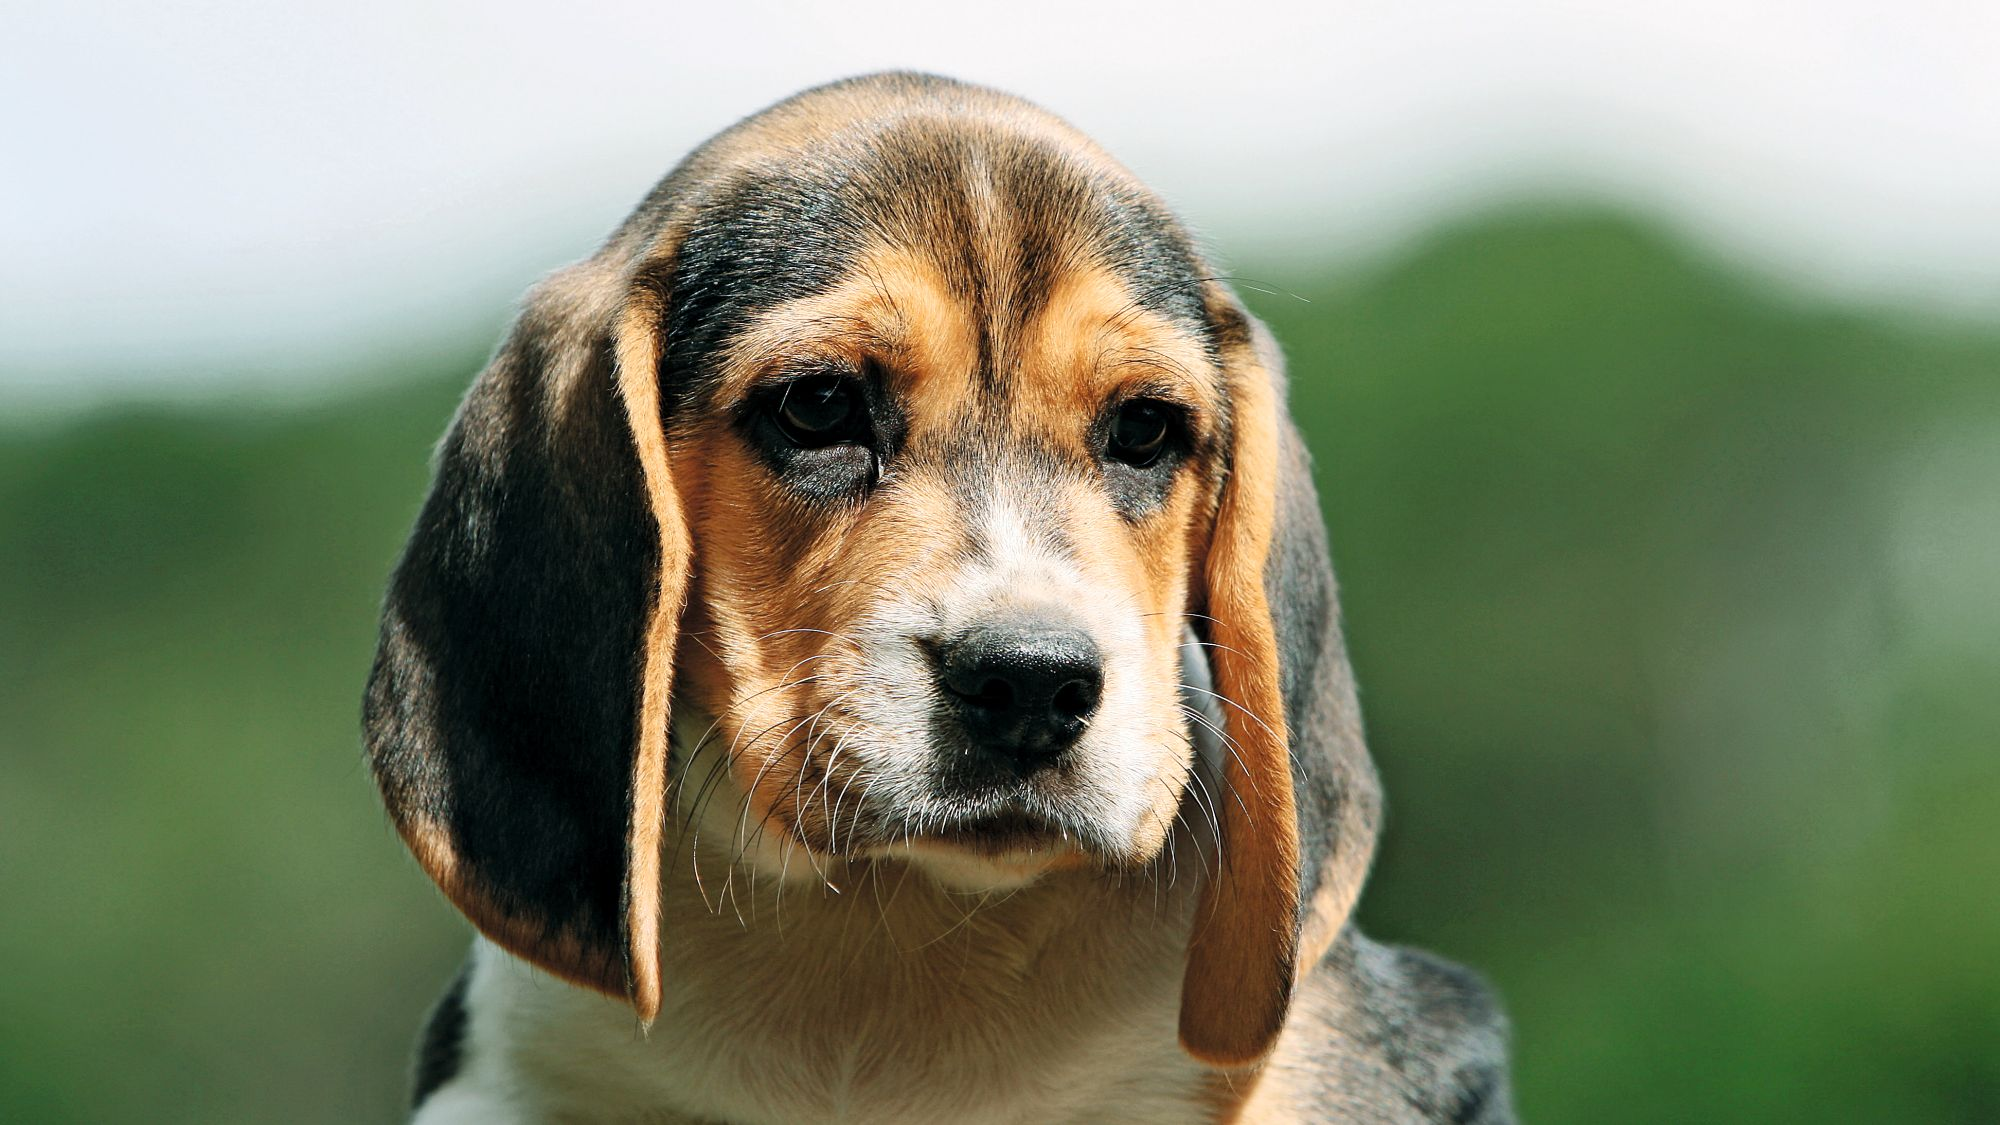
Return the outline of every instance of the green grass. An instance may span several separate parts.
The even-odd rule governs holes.
[[[1472,219],[1369,272],[1288,284],[1310,300],[1251,295],[1291,354],[1294,407],[1316,452],[1375,752],[1390,791],[1389,835],[1362,914],[1377,934],[1433,947],[1485,969],[1515,1015],[1520,1105],[1536,1122],[2000,1121],[2000,565],[2000,334],[1793,301],[1704,261],[1644,225],[1613,214],[1546,210]],[[0,1121],[352,1122],[396,1115],[409,1036],[463,946],[463,930],[400,851],[360,765],[356,717],[382,582],[424,489],[429,449],[478,360],[472,354],[327,403],[284,410],[122,408],[0,439],[0,965]]]

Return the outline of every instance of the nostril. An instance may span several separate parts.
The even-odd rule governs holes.
[[[1098,684],[1092,680],[1072,679],[1059,687],[1052,700],[1052,708],[1060,720],[1074,722],[1085,718],[1094,711],[1099,700],[1100,690]]]
[[[1005,679],[995,676],[986,678],[974,692],[965,697],[973,706],[992,711],[1005,711],[1011,709],[1015,702],[1015,690],[1012,684]]]
[[[941,686],[964,704],[979,710],[996,713],[1007,712],[1016,706],[1017,686],[1004,670],[982,664],[972,667],[953,667],[947,663],[939,678]]]

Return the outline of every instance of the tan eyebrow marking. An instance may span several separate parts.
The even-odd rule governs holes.
[[[1014,387],[1018,415],[1038,419],[1051,434],[1077,433],[1076,419],[1095,419],[1112,397],[1149,395],[1174,401],[1188,410],[1197,441],[1205,441],[1222,409],[1221,377],[1201,340],[1172,320],[1140,303],[1123,280],[1101,265],[1070,270],[1059,276],[1041,310],[1024,329],[1023,376]]]
[[[774,306],[760,314],[728,347],[717,392],[718,405],[737,404],[775,367],[791,361],[814,358],[837,360],[858,366],[873,357],[896,369],[938,378],[971,368],[978,343],[966,312],[934,265],[923,256],[908,249],[882,246],[859,252],[855,269],[829,290]]]

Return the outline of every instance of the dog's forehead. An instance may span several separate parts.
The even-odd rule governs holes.
[[[882,328],[882,324],[835,323],[871,296],[910,327],[909,304],[949,308],[963,327],[977,375],[991,384],[1017,371],[1023,340],[1068,317],[1078,331],[1116,321],[1182,339],[1203,367],[1213,359],[1215,330],[1208,317],[1202,270],[1185,232],[1157,200],[1096,151],[1004,120],[948,114],[899,118],[813,138],[808,144],[737,162],[689,209],[662,286],[668,295],[667,368],[687,393],[721,375],[724,355],[774,309],[798,307],[846,288],[857,296],[848,306],[829,304],[816,328]]]

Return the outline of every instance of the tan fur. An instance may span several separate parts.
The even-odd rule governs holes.
[[[636,296],[619,321],[616,348],[619,388],[643,472],[650,507],[659,531],[660,572],[655,604],[647,628],[638,739],[632,774],[632,806],[628,831],[627,929],[630,999],[642,1021],[651,1021],[658,1013],[661,991],[658,957],[659,944],[661,834],[664,825],[672,670],[671,661],[693,559],[693,545],[672,479],[665,437],[660,425],[657,324],[662,310],[651,300]]]
[[[718,401],[724,407],[738,403],[775,365],[812,356],[843,359],[855,365],[872,356],[885,364],[899,391],[915,396],[919,410],[931,405],[930,420],[942,424],[951,412],[949,404],[965,402],[972,385],[975,325],[951,296],[936,264],[910,247],[878,246],[862,251],[851,275],[822,294],[797,300],[766,312],[743,331],[731,349],[730,363],[722,375]]]
[[[1063,273],[1025,334],[1028,342],[1018,366],[1032,376],[1015,388],[1019,399],[1013,408],[1063,438],[1075,441],[1074,418],[1091,415],[1121,386],[1140,386],[1151,393],[1192,407],[1199,443],[1222,412],[1222,380],[1196,340],[1151,310],[1136,306],[1133,293],[1104,267],[1091,265]]]

